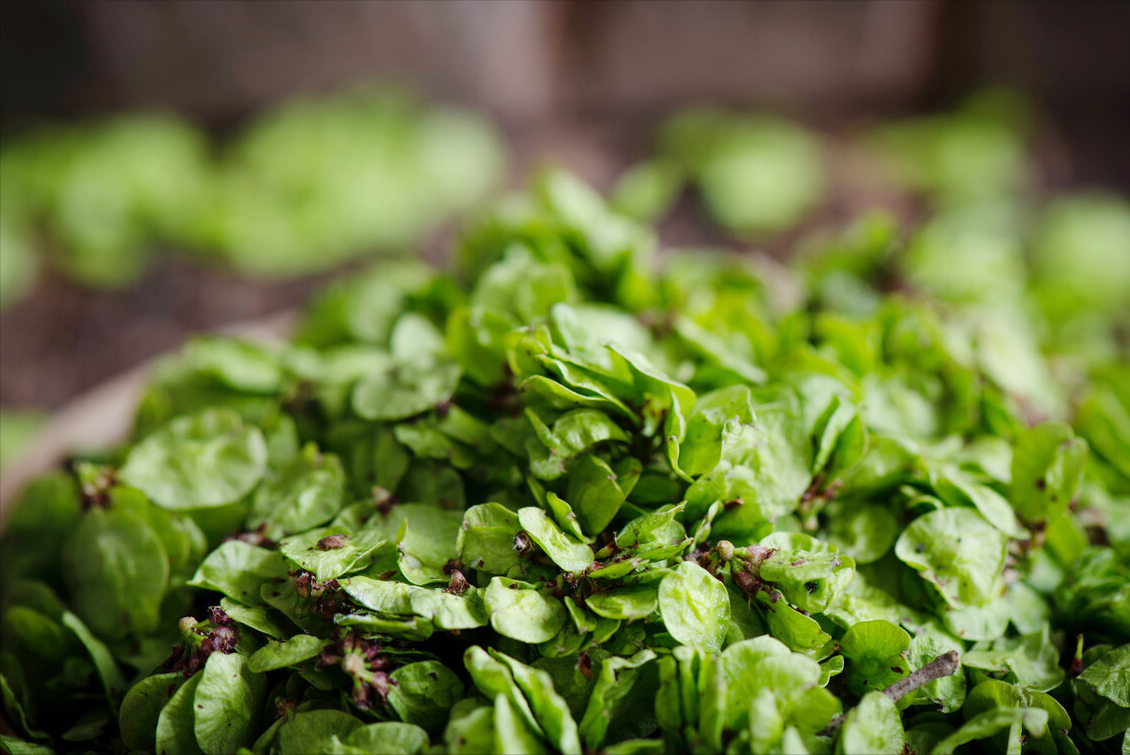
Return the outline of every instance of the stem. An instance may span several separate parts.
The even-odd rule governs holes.
[[[952,675],[957,670],[960,656],[956,651],[950,651],[937,657],[929,663],[881,691],[887,697],[893,702],[898,702],[902,697],[931,682]],[[832,718],[829,723],[819,734],[829,736],[844,723],[845,717],[842,713]]]
[[[956,651],[950,651],[939,656],[928,664],[917,670],[883,690],[883,694],[894,702],[896,702],[909,693],[935,680],[952,675],[958,667],[959,655]]]

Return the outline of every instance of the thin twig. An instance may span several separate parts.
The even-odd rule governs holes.
[[[897,702],[903,697],[913,691],[935,680],[952,675],[958,667],[959,655],[956,651],[951,651],[939,656],[929,663],[883,690],[883,694],[887,696],[893,702]]]
[[[897,703],[902,697],[931,682],[954,674],[958,667],[960,655],[956,651],[950,651],[937,657],[931,662],[884,689],[882,693],[892,701]],[[829,736],[844,723],[846,717],[842,714],[833,717],[827,726],[819,734]]]

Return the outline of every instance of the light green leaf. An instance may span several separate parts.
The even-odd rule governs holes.
[[[154,502],[168,509],[182,510],[222,506],[237,501],[257,486],[266,471],[267,449],[262,433],[256,428],[246,426],[234,411],[212,408],[194,415],[176,418],[144,439],[132,449],[118,475],[124,483],[141,490]]]
[[[525,583],[500,577],[493,577],[484,594],[484,599],[492,628],[501,635],[527,643],[538,643],[547,641],[557,634],[567,619],[567,613],[560,601]]]
[[[895,550],[898,558],[920,572],[925,579],[935,586],[943,598],[953,607],[979,606],[1001,594],[1003,586],[1002,578],[1008,538],[991,525],[975,510],[964,508],[950,508],[931,512],[914,520],[899,538]]]
[[[716,651],[720,650],[726,631],[726,622],[730,614],[729,598],[724,585],[703,568],[691,562],[681,562],[675,570],[661,581],[658,592],[658,607],[668,632],[681,643],[705,647]]]

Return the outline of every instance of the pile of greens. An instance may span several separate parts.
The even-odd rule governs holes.
[[[505,161],[499,137],[482,118],[452,107],[429,107],[398,91],[366,89],[318,99],[288,101],[256,118],[220,149],[196,127],[172,115],[128,114],[97,122],[41,127],[6,142],[0,152],[0,185],[4,198],[0,218],[0,237],[4,250],[0,271],[0,305],[16,300],[32,283],[40,259],[47,260],[71,279],[94,288],[132,285],[145,273],[156,251],[167,249],[224,264],[242,273],[260,276],[292,276],[323,270],[368,252],[407,248],[429,231],[481,200],[500,180]]]
[[[1130,703],[1130,376],[1121,321],[1065,279],[1057,297],[1042,270],[1061,248],[1033,252],[1032,286],[952,294],[922,261],[891,221],[873,217],[811,247],[786,269],[726,255],[658,253],[655,234],[566,174],[548,173],[530,194],[506,200],[463,233],[450,271],[392,262],[331,288],[313,304],[291,343],[270,345],[201,337],[157,367],[128,444],[104,455],[88,455],[31,484],[5,523],[1,679],[9,752],[304,753],[950,753],[955,752],[1126,753]]]

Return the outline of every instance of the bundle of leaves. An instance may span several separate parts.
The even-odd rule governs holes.
[[[314,303],[291,343],[270,345],[201,337],[156,369],[128,445],[83,458],[31,485],[5,524],[1,680],[9,752],[304,753],[785,753],[1118,752],[1130,722],[1130,371],[1123,362],[1042,353],[1038,317],[1021,296],[992,311],[922,298],[902,276],[894,226],[870,219],[785,270],[702,252],[655,261],[656,237],[567,175],[553,173],[467,230],[447,273],[413,263],[389,264],[333,287]]]

